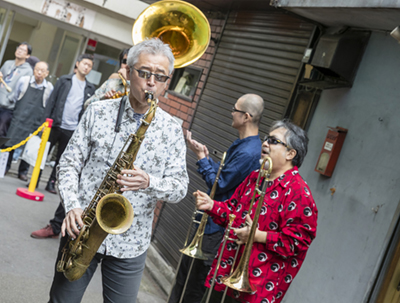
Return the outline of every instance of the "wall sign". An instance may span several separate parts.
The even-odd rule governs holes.
[[[74,25],[88,30],[91,30],[95,18],[96,12],[71,2],[64,0],[44,0],[42,6],[41,13],[54,18]]]

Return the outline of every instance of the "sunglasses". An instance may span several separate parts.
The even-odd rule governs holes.
[[[282,144],[284,146],[288,149],[290,149],[290,148],[287,144],[276,138],[272,136],[265,136],[264,141],[267,141],[267,143],[273,145]]]
[[[232,108],[232,112],[237,112],[241,113],[246,114],[246,113],[250,115],[250,117],[253,117],[253,115],[247,112],[236,109],[235,106]]]
[[[165,75],[152,73],[148,71],[143,70],[139,70],[134,68],[138,73],[139,78],[148,79],[153,75],[155,76],[155,80],[158,82],[162,82],[163,83],[167,81],[170,77]]]
[[[127,64],[127,59],[126,58],[121,60],[121,64]]]

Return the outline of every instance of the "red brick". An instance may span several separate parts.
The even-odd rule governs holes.
[[[188,115],[186,113],[180,112],[178,113],[178,117],[185,121],[189,120],[188,119]]]
[[[179,109],[180,105],[177,101],[170,100],[170,101],[169,105],[174,108],[177,109]]]
[[[164,111],[169,112],[170,110],[170,106],[169,106],[165,104],[159,104],[159,105]]]
[[[185,105],[181,105],[181,107],[179,109],[181,112],[186,114],[188,111],[189,109],[190,108]]]
[[[176,116],[178,111],[174,108],[170,108],[170,109],[169,113],[174,116]]]

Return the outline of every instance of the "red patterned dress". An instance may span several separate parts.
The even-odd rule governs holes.
[[[255,293],[250,294],[228,289],[228,295],[241,302],[262,303],[279,303],[282,299],[301,266],[305,258],[308,249],[316,234],[318,211],[308,186],[298,173],[298,168],[294,167],[273,181],[269,181],[258,222],[258,229],[267,232],[266,244],[254,242],[250,259],[249,280],[257,289]],[[248,213],[256,182],[259,171],[254,171],[239,185],[232,197],[224,202],[215,202],[213,208],[207,213],[212,217],[214,222],[226,227],[228,223],[229,214],[235,214],[236,218],[233,223],[233,228],[244,227],[245,218]],[[229,239],[224,250],[214,289],[218,291],[224,291],[225,285],[220,282],[220,278],[229,274],[238,245]],[[206,286],[210,287],[222,243],[206,280]],[[255,204],[250,214],[252,220],[260,197],[257,193]],[[241,245],[238,261],[243,252],[245,245]],[[236,238],[231,229],[230,238]]]

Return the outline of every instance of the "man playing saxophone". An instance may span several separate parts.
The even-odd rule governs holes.
[[[224,302],[279,303],[302,265],[309,247],[316,234],[318,211],[308,186],[298,173],[298,169],[301,165],[307,152],[308,137],[304,131],[287,120],[274,122],[262,146],[261,158],[270,157],[273,164],[256,229],[249,261],[249,282],[255,287],[256,291],[250,293],[229,289]],[[256,189],[256,181],[260,171],[254,171],[240,184],[231,198],[224,202],[213,201],[204,193],[199,191],[195,192],[197,208],[205,211],[212,217],[214,222],[223,226],[227,226],[229,214],[237,215],[230,233],[230,238],[237,238],[236,243],[230,241],[225,245],[229,248],[221,252],[222,242],[206,281],[206,286],[210,287],[217,263],[218,255],[222,254],[221,262],[216,276],[216,282],[209,302],[216,302],[220,303],[226,286],[221,282],[221,278],[230,274],[232,266],[236,267],[244,251],[244,245],[240,246],[238,256],[234,266],[233,261],[239,244],[247,243],[256,208],[262,193],[257,191],[253,208],[249,209],[253,194]],[[201,301],[205,303],[209,288]]]
[[[133,207],[134,215],[133,223],[127,231],[118,235],[109,234],[101,245],[82,278],[70,283],[61,272],[55,272],[50,294],[50,302],[80,302],[86,288],[98,265],[101,264],[104,302],[136,302],[138,291],[152,232],[153,211],[158,200],[174,203],[178,202],[186,195],[188,182],[186,166],[186,148],[181,126],[169,114],[158,108],[146,132],[132,169],[121,170],[116,182],[120,185],[123,196],[127,198]],[[155,99],[162,93],[173,70],[174,58],[169,46],[158,39],[150,39],[131,47],[128,56],[128,72],[130,79],[130,93],[128,98],[108,100],[91,104],[85,112],[64,153],[61,158],[58,170],[59,190],[67,215],[62,225],[62,236],[58,259],[69,235],[73,238],[78,236],[83,224],[81,216],[85,207],[87,207],[105,177],[106,173],[121,150],[130,134],[135,133],[141,124],[141,120],[149,109],[149,105],[146,99],[146,91],[151,91]],[[120,112],[122,119],[117,118]]]

